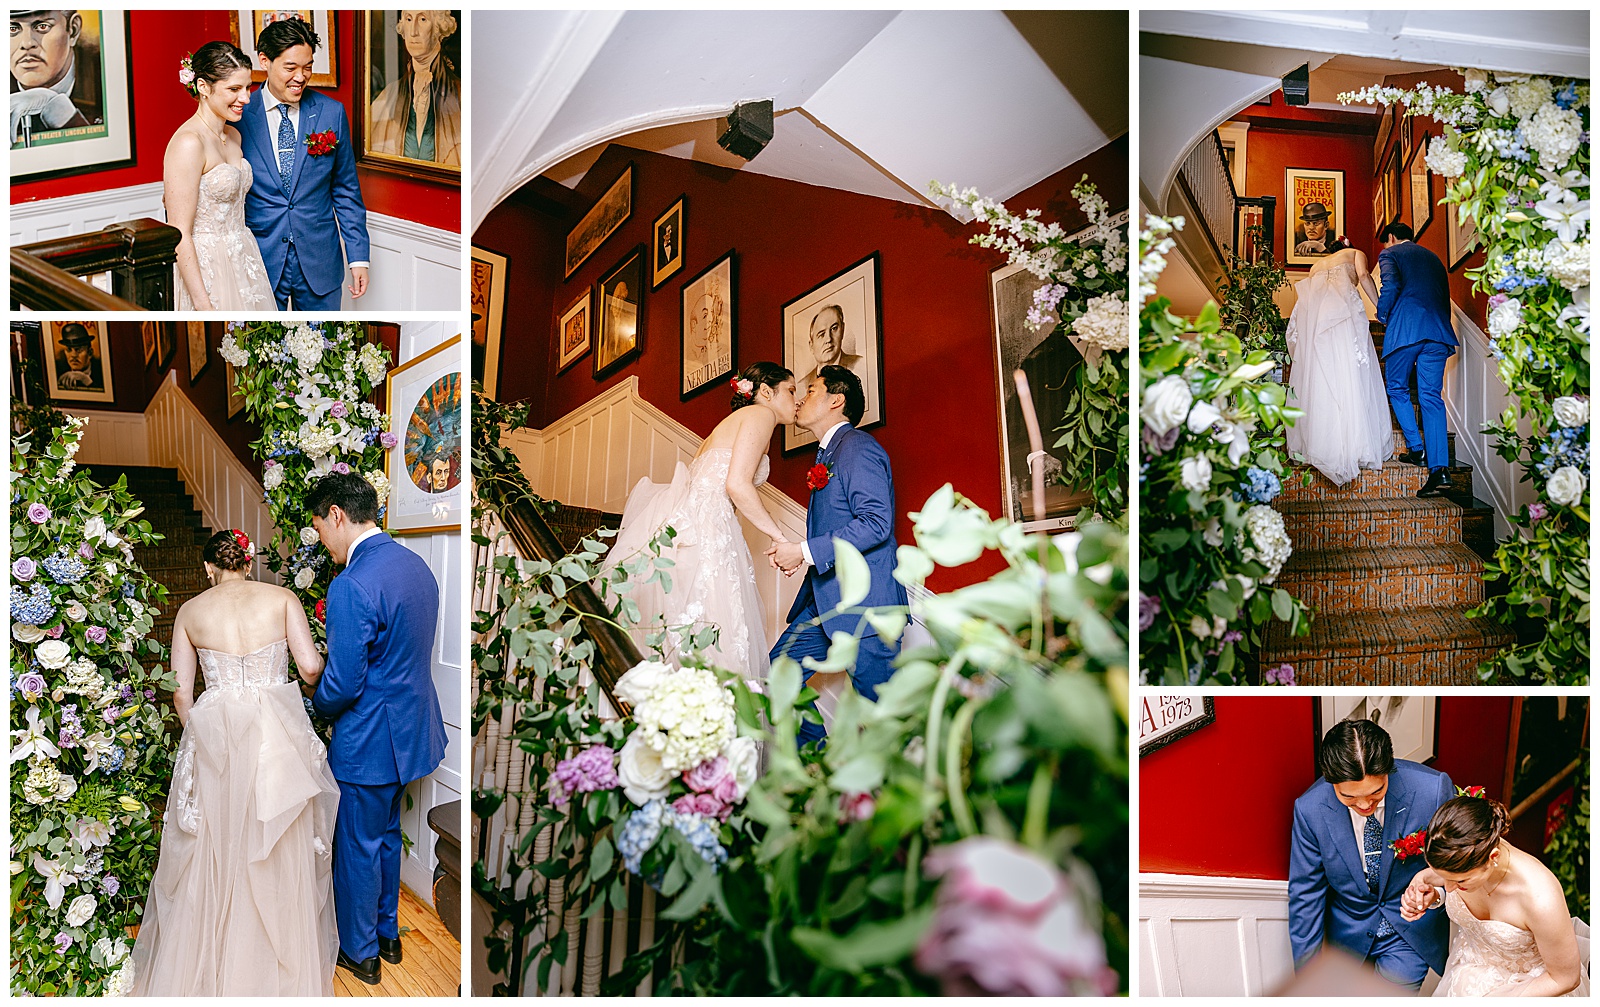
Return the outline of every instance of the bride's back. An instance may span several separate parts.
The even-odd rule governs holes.
[[[288,604],[299,604],[292,592],[278,586],[252,581],[225,581],[185,603],[180,611],[180,618],[189,640],[196,648],[238,655],[248,654],[288,637]]]

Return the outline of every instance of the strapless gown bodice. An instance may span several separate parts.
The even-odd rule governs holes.
[[[1446,970],[1433,996],[1516,995],[1518,987],[1545,974],[1546,968],[1533,934],[1510,923],[1494,919],[1482,920],[1474,915],[1456,891],[1446,895],[1445,908],[1454,928]],[[1589,937],[1587,924],[1573,919],[1585,974],[1589,959]],[[1589,984],[1585,975],[1578,986],[1564,996],[1589,996]]]
[[[246,199],[254,180],[249,161],[241,161],[238,165],[223,162],[202,173],[190,236],[205,289],[215,310],[276,310],[276,304],[260,250],[245,218]],[[194,302],[179,273],[176,285],[177,310],[194,310]]]
[[[243,655],[197,648],[200,667],[208,692],[220,689],[255,689],[288,683],[288,653],[286,640],[280,640]]]

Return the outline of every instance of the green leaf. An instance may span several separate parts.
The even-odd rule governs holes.
[[[898,641],[908,622],[906,613],[873,609],[865,613],[865,618],[881,640],[890,645],[894,645]]]
[[[836,537],[833,541],[835,552],[835,563],[840,591],[839,610],[845,610],[861,604],[867,597],[871,584],[871,575],[867,562],[858,549],[846,540]]]
[[[1280,621],[1289,621],[1293,610],[1293,600],[1286,590],[1279,588],[1274,590],[1272,597],[1272,604],[1273,612]]]
[[[803,658],[802,663],[806,669],[816,672],[838,672],[847,671],[854,664],[859,647],[859,640],[849,632],[837,631],[832,634],[831,642],[825,661],[819,661],[809,656]]]
[[[792,941],[809,957],[823,966],[845,972],[858,973],[869,968],[890,965],[908,958],[915,950],[933,915],[934,906],[929,903],[893,921],[862,923],[845,935],[835,935],[824,930],[805,927],[795,928],[791,933]]]

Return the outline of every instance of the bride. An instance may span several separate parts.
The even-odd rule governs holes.
[[[338,941],[332,897],[331,837],[340,793],[287,668],[291,652],[304,682],[314,685],[324,668],[299,599],[287,589],[246,579],[254,550],[245,534],[236,530],[216,533],[203,548],[204,569],[215,585],[178,609],[173,631],[172,668],[178,682],[173,704],[184,727],[169,793],[159,857],[133,953],[136,995],[288,995],[331,996]],[[198,700],[193,699],[196,665],[204,671],[206,688]]]
[[[277,310],[257,241],[245,222],[245,201],[252,184],[252,170],[243,153],[240,134],[231,124],[239,121],[250,99],[251,67],[243,52],[229,42],[213,41],[202,46],[183,64],[178,79],[197,101],[197,110],[173,135],[166,149],[163,174],[163,200],[168,221],[182,234],[176,251],[177,287],[177,310]]]
[[[1359,249],[1344,249],[1321,259],[1295,287],[1297,299],[1289,320],[1287,340],[1291,356],[1289,405],[1301,408],[1305,414],[1285,431],[1289,451],[1320,470],[1329,480],[1341,486],[1353,480],[1362,469],[1381,469],[1383,462],[1393,456],[1394,440],[1388,402],[1358,287],[1376,305],[1379,296],[1368,273],[1368,259]]]
[[[1416,875],[1402,898],[1402,916],[1413,921],[1439,904],[1440,888],[1444,888],[1443,904],[1454,928],[1446,970],[1433,996],[1587,996],[1588,926],[1570,916],[1560,882],[1539,859],[1512,846],[1504,837],[1511,827],[1506,806],[1488,797],[1461,796],[1443,803],[1428,825],[1424,855],[1429,866]]]

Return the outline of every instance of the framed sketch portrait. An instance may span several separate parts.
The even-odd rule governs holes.
[[[735,253],[732,249],[682,286],[681,295],[680,399],[684,400],[721,382],[733,373],[736,359],[737,277]]]
[[[389,372],[387,379],[387,400],[390,417],[390,432],[396,437],[396,447],[387,452],[390,490],[384,514],[384,529],[392,534],[418,534],[458,530],[464,511],[462,413],[462,348],[459,334]]]
[[[592,325],[591,297],[589,288],[585,288],[562,313],[557,324],[558,362],[558,373],[565,370],[590,350]]]
[[[44,349],[48,395],[53,399],[74,402],[115,402],[114,395],[107,323],[99,321],[48,322],[49,344]]]
[[[781,306],[784,364],[796,374],[797,389],[804,389],[824,365],[846,366],[861,379],[866,408],[859,428],[866,429],[884,422],[884,376],[883,372],[879,253],[875,252]],[[814,435],[796,425],[785,427],[784,453],[796,452],[816,443]]]
[[[338,46],[337,23],[331,12],[326,10],[250,10],[240,9],[229,12],[233,43],[246,55],[252,66],[252,80],[258,83],[265,82],[266,72],[260,69],[257,57],[256,42],[263,30],[274,22],[296,18],[307,22],[318,37],[320,44],[313,57],[312,70],[307,82],[311,87],[334,88],[338,86]]]
[[[632,250],[596,284],[594,293],[597,330],[593,355],[593,376],[598,379],[613,372],[641,354],[644,342],[646,273],[646,250],[642,244]]]
[[[1431,762],[1437,755],[1436,733],[1437,725],[1437,697],[1418,695],[1339,695],[1319,697],[1317,732],[1313,750],[1330,728],[1340,720],[1369,719],[1387,732],[1392,740],[1394,757],[1420,763]]]
[[[1285,169],[1285,189],[1287,197],[1285,220],[1285,263],[1289,266],[1311,266],[1322,257],[1349,246],[1344,239],[1345,224],[1344,172],[1340,170],[1324,170],[1289,167]]]
[[[1373,185],[1372,190],[1372,208],[1373,230],[1375,234],[1380,233],[1388,223],[1384,191],[1382,185]]]
[[[564,279],[569,277],[630,217],[633,199],[633,167],[630,163],[594,205],[566,235]]]
[[[189,367],[189,376],[191,383],[204,371],[209,362],[208,340],[205,323],[201,321],[188,321],[186,325]]]
[[[13,183],[128,167],[135,163],[128,15],[126,11],[92,11],[27,10],[11,12],[11,178]]]
[[[1432,219],[1434,211],[1434,202],[1432,196],[1432,173],[1427,167],[1425,153],[1430,134],[1424,131],[1420,144],[1413,151],[1407,170],[1409,186],[1411,214],[1411,224],[1415,236],[1420,236]]]
[[[651,269],[653,290],[682,269],[684,262],[684,243],[687,196],[680,196],[678,200],[664,213],[655,220],[652,229]]]
[[[160,322],[148,321],[141,323],[141,335],[144,363],[148,366],[154,363],[158,349]]]
[[[497,396],[506,282],[508,261],[506,257],[474,245],[471,250],[470,301],[472,316],[471,377],[481,384],[485,395],[492,399]]]
[[[1453,270],[1459,266],[1467,259],[1478,244],[1478,231],[1475,220],[1462,221],[1456,203],[1447,203],[1446,208],[1446,220],[1448,243],[1449,269]]]
[[[462,145],[463,69],[459,11],[384,10],[355,12],[357,77],[354,89],[354,137],[358,164],[377,170],[459,184]]]

